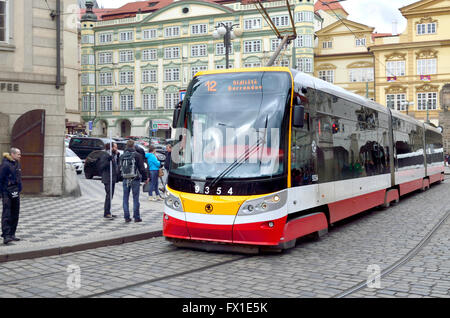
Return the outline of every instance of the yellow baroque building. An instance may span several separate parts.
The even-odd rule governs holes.
[[[437,126],[441,125],[439,115],[450,106],[446,101],[446,92],[450,91],[450,0],[422,0],[398,9],[407,20],[407,29],[401,34],[383,34],[373,33],[374,28],[346,19],[347,15],[337,7],[333,10],[322,6],[322,10],[326,10],[329,17],[335,16],[335,20],[328,18],[328,25],[316,32],[315,59],[315,76],[333,83],[357,94],[370,98],[383,105],[398,110],[423,121],[429,121]]]
[[[317,47],[315,49],[315,76],[329,82],[355,93],[374,100],[374,66],[373,55],[367,49],[367,45],[372,44],[372,35],[374,28],[369,27],[343,18],[316,32],[318,39]]]
[[[382,104],[399,110],[424,121],[428,121],[439,126],[439,114],[444,108],[441,99],[441,93],[445,85],[450,82],[450,0],[422,0],[407,6],[400,8],[401,13],[407,20],[407,28],[403,34],[376,38],[374,44],[370,46],[370,51],[374,55],[375,69],[375,79],[376,101]]]

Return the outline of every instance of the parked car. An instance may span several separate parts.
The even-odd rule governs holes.
[[[83,171],[83,163],[81,159],[70,149],[66,147],[65,150],[65,163],[68,164],[72,165],[75,169],[77,173],[77,174],[81,174]]]
[[[110,142],[111,140],[106,138],[88,137],[72,137],[69,144],[69,148],[78,155],[80,159],[85,160],[92,151],[103,150],[105,149],[105,144]]]

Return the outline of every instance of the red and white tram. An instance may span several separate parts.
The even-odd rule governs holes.
[[[174,124],[180,141],[173,148],[164,209],[163,236],[181,246],[201,246],[212,242],[230,246],[289,248],[294,246],[297,238],[313,233],[325,234],[330,224],[374,207],[382,205],[387,206],[409,192],[428,188],[432,183],[444,180],[444,160],[442,136],[438,129],[331,84],[297,71],[282,67],[256,68],[198,72],[189,86],[182,107],[174,113]]]

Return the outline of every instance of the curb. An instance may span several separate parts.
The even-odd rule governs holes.
[[[162,236],[162,231],[160,230],[154,231],[146,232],[118,237],[113,237],[97,241],[82,242],[74,243],[67,242],[67,243],[60,246],[56,246],[24,251],[0,255],[0,263],[14,261],[29,259],[59,255],[103,247],[107,246],[118,245]]]

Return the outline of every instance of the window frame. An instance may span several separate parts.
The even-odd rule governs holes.
[[[111,95],[101,95],[100,98],[100,111],[112,111],[113,109],[113,96]]]
[[[142,109],[145,110],[156,110],[157,108],[157,94],[153,93],[149,93],[145,94],[142,94]]]
[[[4,9],[4,14],[3,12],[4,20],[4,25],[3,32],[4,40],[0,40],[0,45],[5,44],[9,44],[10,30],[10,24],[9,26],[10,21],[9,6],[9,1],[7,0],[0,0],[0,2],[2,2],[5,4]]]
[[[416,96],[417,96],[417,111],[435,110],[437,109],[438,99],[438,93],[436,92],[418,92]],[[432,101],[431,106],[431,108],[428,108],[428,101]],[[422,104],[426,103],[425,104],[425,105]],[[431,99],[430,97],[431,94]]]

